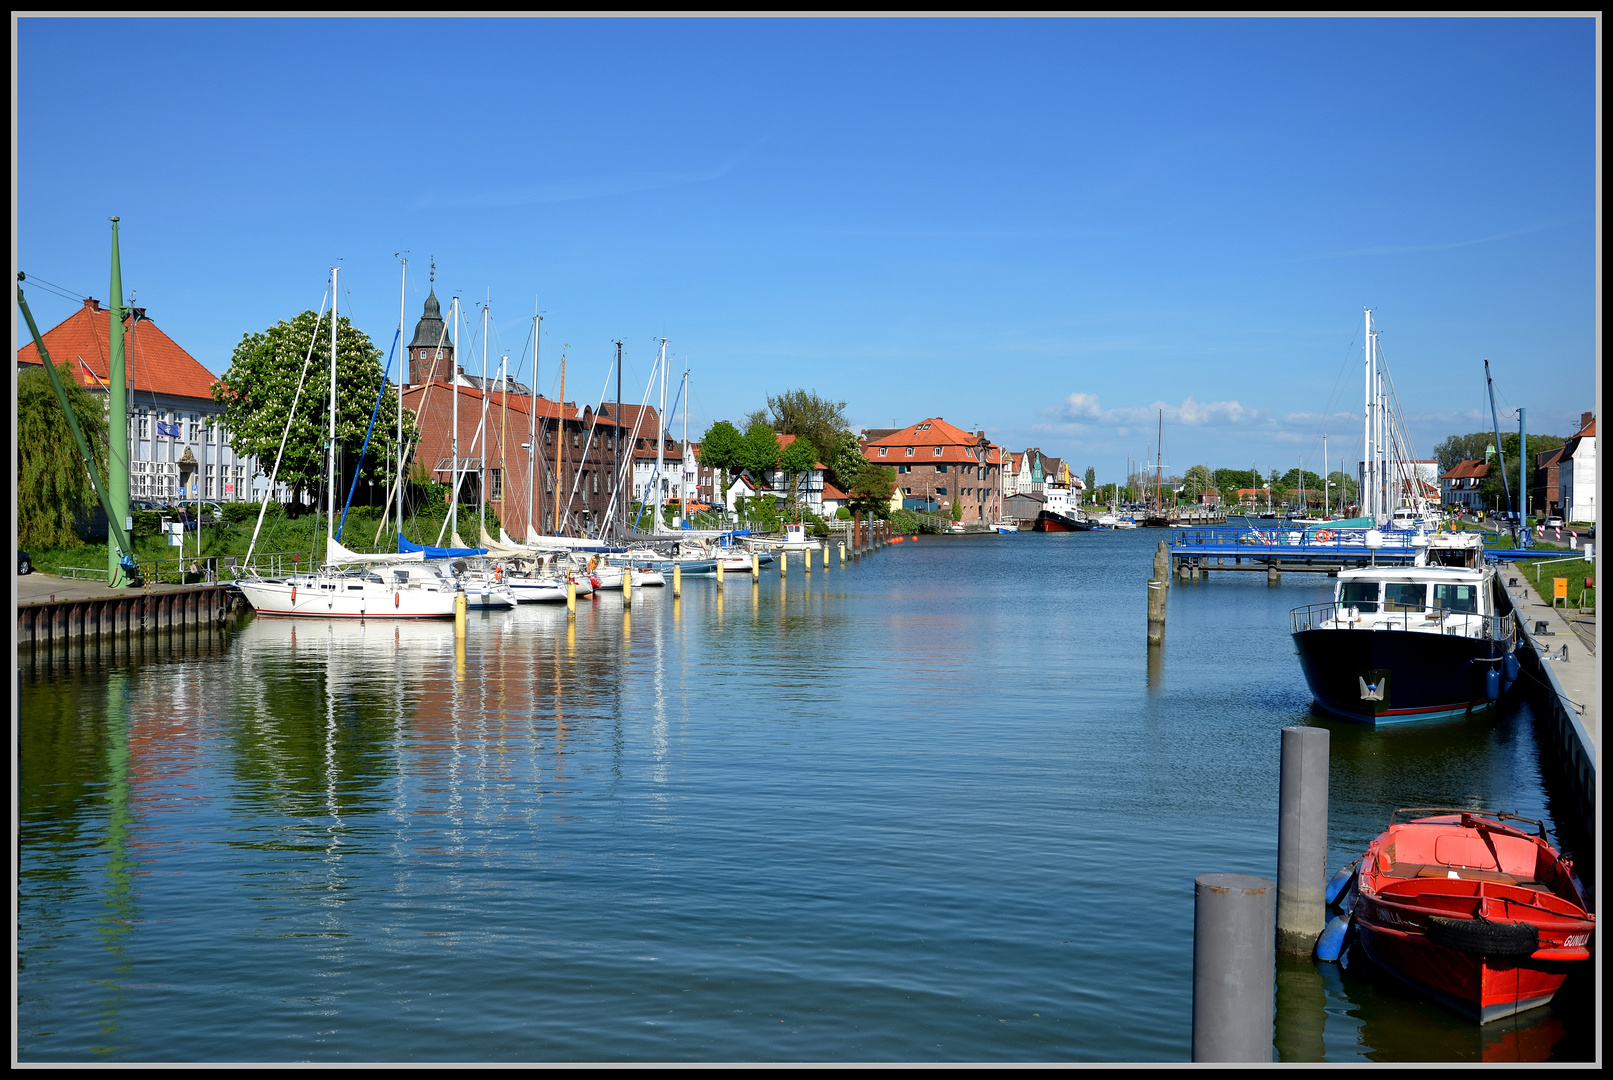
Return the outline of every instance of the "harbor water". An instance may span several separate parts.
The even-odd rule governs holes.
[[[1492,714],[1380,732],[1314,717],[1288,632],[1287,610],[1331,595],[1325,576],[1226,574],[1172,586],[1164,647],[1146,647],[1144,586],[1160,531],[1134,532],[921,538],[847,564],[711,579],[684,579],[681,601],[667,588],[582,600],[573,622],[560,605],[472,616],[461,654],[451,625],[255,620],[216,643],[174,642],[138,663],[79,652],[25,657],[19,684],[17,1041],[21,1060],[964,1060],[1183,1061],[1190,1055],[1193,877],[1215,871],[1276,876],[1279,729],[1304,722],[1332,730],[1330,866],[1355,858],[1398,806],[1471,805],[1552,819],[1554,801],[1529,704],[1513,701]],[[1480,1029],[1372,971],[1364,959],[1347,967],[1282,962],[1274,1054],[1282,1060],[1586,1060],[1592,1053],[1595,1008],[1572,980],[1556,1005]]]

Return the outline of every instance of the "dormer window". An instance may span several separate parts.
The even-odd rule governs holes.
[[[943,447],[937,445],[934,449],[934,456],[938,457],[942,456],[943,452]]]
[[[886,456],[889,448],[881,447],[879,450],[879,456],[882,457]]]
[[[906,456],[910,457],[914,455],[915,451],[913,447],[906,447]]]

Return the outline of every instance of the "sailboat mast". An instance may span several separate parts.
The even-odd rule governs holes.
[[[667,375],[666,362],[666,347],[667,339],[661,338],[660,343],[659,359],[661,384],[658,414],[657,466],[654,480],[655,512],[653,523],[653,531],[660,532],[662,517],[662,504],[661,495],[664,473],[665,421]]]
[[[1156,509],[1163,510],[1162,497],[1162,435],[1163,413],[1161,408],[1159,415],[1158,436],[1155,449],[1156,453]]]
[[[613,498],[619,503],[622,520],[621,532],[625,535],[627,506],[626,499],[621,497],[621,490],[624,480],[621,468],[621,457],[623,433],[622,416],[622,343],[619,338],[616,342],[616,379],[617,385],[615,419],[617,425],[614,439],[613,470],[615,480]],[[610,524],[614,530],[615,522]]]
[[[565,454],[565,388],[566,356],[564,348],[561,363],[557,426],[558,436],[555,495],[553,514],[552,535],[559,535],[560,508],[559,510],[560,494],[565,488],[564,466]]]
[[[1328,468],[1327,445],[1327,436],[1323,434],[1324,458],[1323,482],[1324,496],[1324,518],[1330,518],[1330,505],[1329,492],[1330,486]]]
[[[505,517],[503,510],[505,501],[504,488],[508,481],[506,436],[508,405],[508,354],[501,354],[500,377],[501,402],[500,445],[500,522],[502,530]]]
[[[451,523],[450,540],[458,534],[459,456],[458,455],[459,436],[458,353],[458,321],[459,299],[456,294],[452,299],[450,311],[452,338],[451,344],[454,361],[451,365],[450,377],[452,418],[451,451],[452,457],[452,482],[450,498],[450,519]]]
[[[337,395],[337,330],[339,322],[337,315],[338,295],[337,286],[339,267],[332,267],[332,313],[330,353],[329,406],[327,469],[327,552],[330,543],[334,541],[334,499],[336,486],[336,417]]]
[[[1375,483],[1372,450],[1372,416],[1373,408],[1372,391],[1373,385],[1371,335],[1371,309],[1364,309],[1365,330],[1364,335],[1364,414],[1361,494],[1361,509],[1364,515],[1375,518],[1375,508],[1372,495]]]
[[[482,335],[482,405],[479,431],[481,439],[481,455],[479,463],[478,502],[478,538],[481,530],[485,529],[488,473],[487,463],[488,459],[486,431],[486,424],[490,398],[488,375],[488,323],[490,300],[489,294],[489,301],[483,304]]]
[[[528,462],[529,489],[528,494],[526,539],[530,543],[536,534],[534,519],[541,522],[542,517],[541,510],[534,511],[536,488],[536,463],[542,460],[538,450],[538,433],[537,420],[539,377],[539,364],[542,315],[534,314],[533,341],[534,367],[530,399]]]
[[[397,383],[398,401],[396,423],[396,446],[400,456],[398,481],[396,485],[396,525],[398,533],[402,536],[404,486],[402,482],[404,463],[401,456],[404,450],[403,433],[403,398],[408,366],[408,351],[403,341],[406,323],[406,296],[407,258],[402,258],[402,278],[400,284],[400,319],[398,337],[400,360],[400,367]]]

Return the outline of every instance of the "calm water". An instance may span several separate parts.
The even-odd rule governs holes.
[[[69,656],[25,670],[20,685],[18,1041],[23,1060],[831,1059],[1185,1060],[1190,1052],[1192,877],[1213,870],[1275,875],[1278,729],[1315,722],[1287,633],[1286,610],[1326,597],[1325,577],[1228,574],[1172,588],[1167,644],[1151,659],[1144,640],[1144,584],[1158,531],[931,539],[894,547],[842,569],[734,579],[638,593],[629,618],[616,595],[582,603],[570,628],[563,607],[473,618],[461,661],[450,626],[257,621],[213,647],[178,647],[140,665]],[[1550,816],[1531,713],[1521,704],[1492,717],[1382,732],[1333,723],[1332,864],[1356,856],[1396,806],[1464,803]],[[1482,1031],[1355,966],[1296,964],[1279,972],[1278,1050],[1284,1059],[1465,1059],[1590,1055],[1590,1007],[1560,1007]]]

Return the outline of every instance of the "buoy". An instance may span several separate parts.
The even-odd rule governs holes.
[[[295,606],[297,587],[294,583],[292,587],[290,597],[292,606]]]
[[[395,609],[400,608],[401,604],[401,594],[394,591],[394,603]]]
[[[1316,534],[1316,542],[1324,544],[1331,543],[1335,538],[1335,534],[1330,530],[1322,530]]]

